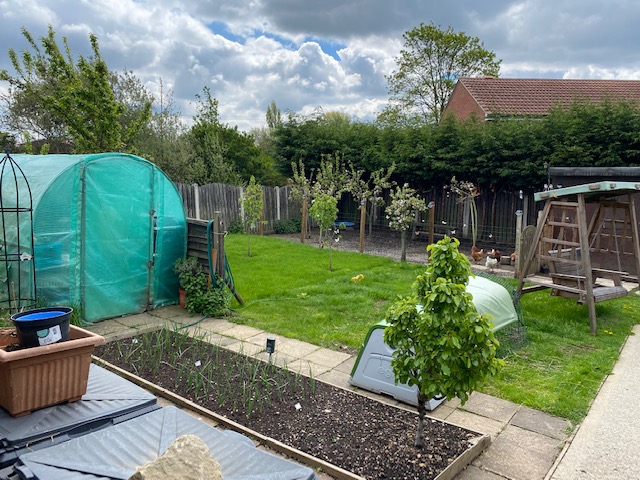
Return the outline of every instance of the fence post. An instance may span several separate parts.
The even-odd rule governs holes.
[[[279,186],[275,186],[276,204],[276,220],[281,220],[281,211],[280,192],[280,188]]]
[[[240,202],[239,200],[240,208],[240,215],[243,226],[245,225],[245,221],[244,200],[244,188],[242,187],[238,187],[239,189],[239,196]]]
[[[197,219],[201,219],[200,214],[200,198],[199,187],[197,183],[195,183],[192,185],[194,193],[194,198],[195,218]]]

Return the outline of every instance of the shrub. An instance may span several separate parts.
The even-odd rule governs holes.
[[[281,220],[276,222],[274,228],[274,232],[277,234],[293,234],[301,232],[301,219],[290,219],[288,220]]]
[[[227,232],[231,234],[240,234],[244,233],[244,227],[243,222],[238,220],[238,221],[231,222],[228,228],[227,227]]]
[[[201,265],[196,257],[179,258],[174,265],[174,270],[178,275],[180,286],[185,290],[186,296],[185,307],[190,314],[199,313],[207,316],[214,317],[223,315],[228,311],[231,299],[230,295],[221,279],[216,277],[215,285],[210,284],[208,277],[202,269]]]

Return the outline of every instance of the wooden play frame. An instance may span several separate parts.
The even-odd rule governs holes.
[[[597,331],[595,303],[627,295],[628,291],[623,284],[623,280],[637,283],[640,270],[640,244],[634,194],[640,192],[640,184],[631,182],[617,182],[605,181],[536,193],[535,201],[545,201],[530,248],[519,271],[517,293],[522,294],[549,288],[552,295],[576,299],[578,303],[588,305],[591,333],[595,335]],[[616,253],[619,261],[620,255],[633,255],[637,274],[633,275],[621,270],[594,268],[592,264],[591,253]],[[539,265],[548,265],[548,272],[545,276],[539,272],[527,273],[535,259]],[[587,225],[587,202],[596,202],[596,211]],[[622,202],[619,198],[625,195],[628,201]],[[599,284],[597,279],[609,279]],[[533,285],[525,287],[525,282]],[[624,219],[618,219],[621,213]],[[630,244],[631,250],[625,249]]]

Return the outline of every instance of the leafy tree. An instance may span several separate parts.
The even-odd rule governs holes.
[[[421,25],[403,34],[404,46],[396,60],[397,70],[387,77],[392,103],[387,114],[393,117],[417,117],[419,122],[438,122],[458,78],[466,76],[485,75],[498,76],[501,61],[495,59],[495,54],[485,49],[478,38],[469,36],[462,32],[455,32],[450,26],[445,30],[433,24]]]
[[[220,133],[222,126],[219,120],[218,101],[211,96],[209,87],[204,87],[204,98],[196,93],[196,113],[193,118],[193,124],[187,136],[189,147],[189,153],[194,174],[194,181],[201,184],[214,183],[224,183],[234,185],[242,185],[242,179],[234,165],[224,159],[225,150]]]
[[[291,185],[291,199],[301,201],[301,235],[300,237],[301,243],[304,243],[307,233],[308,206],[311,195],[311,178],[307,178],[305,171],[305,166],[303,161],[301,160],[297,163],[292,163],[293,179]]]
[[[337,206],[337,201],[335,197],[327,193],[321,193],[313,199],[309,212],[310,217],[314,219],[318,223],[321,233],[321,239],[322,237],[322,232],[331,230],[337,218],[338,209]],[[332,271],[332,245],[329,241],[329,271]]]
[[[250,246],[251,232],[258,230],[258,224],[261,219],[263,210],[263,190],[261,185],[256,183],[255,177],[251,176],[250,181],[244,192],[243,196],[241,196],[240,200],[244,213],[245,230],[248,234],[248,251],[247,256],[251,258],[251,248]]]
[[[406,183],[401,187],[396,187],[395,191],[391,191],[391,201],[386,210],[386,215],[389,222],[389,227],[394,230],[400,231],[401,235],[401,261],[406,261],[406,232],[412,225],[415,221],[416,214],[426,210],[426,205],[424,200],[418,197],[415,190],[411,188]]]
[[[493,334],[489,317],[478,313],[466,288],[471,271],[469,261],[466,256],[458,251],[459,241],[445,236],[443,240],[427,247],[430,259],[424,274],[418,275],[413,287],[414,294],[400,299],[389,308],[386,319],[389,324],[384,333],[384,341],[394,349],[392,365],[396,381],[418,387],[418,425],[415,440],[415,447],[424,447],[424,420],[427,400],[439,394],[449,398],[458,397],[464,405],[469,394],[481,386],[487,378],[497,373],[503,362],[495,356],[499,344]]]
[[[271,130],[276,128],[282,126],[282,122],[281,113],[274,100],[273,99],[267,110],[266,115],[267,126]]]
[[[393,186],[393,182],[389,180],[395,168],[395,164],[392,164],[387,170],[383,169],[376,170],[365,181],[365,173],[363,169],[356,169],[352,163],[348,174],[347,189],[357,203],[358,207],[361,212],[360,223],[360,242],[359,249],[360,253],[364,253],[364,235],[366,224],[367,205],[371,203],[369,224],[371,233],[372,219],[375,207],[384,205],[383,192]]]
[[[119,122],[127,108],[116,99],[110,81],[110,75],[106,62],[101,58],[97,37],[91,33],[90,41],[93,54],[89,59],[81,56],[75,64],[67,40],[63,37],[63,51],[58,45],[53,28],[49,25],[48,36],[40,38],[42,50],[30,33],[23,27],[22,32],[31,50],[25,50],[20,57],[13,48],[9,50],[9,57],[17,74],[13,77],[4,70],[0,72],[0,80],[8,82],[19,103],[14,110],[14,114],[38,111],[37,120],[43,127],[40,131],[54,132],[59,136],[67,137],[73,144],[75,151],[84,152],[119,151],[125,148],[127,140],[134,137],[138,131],[146,122],[150,113],[150,104],[142,109],[124,126]]]
[[[315,197],[321,194],[327,194],[339,200],[346,189],[347,181],[347,172],[344,164],[339,154],[333,155],[327,155],[323,157],[318,168],[315,173],[315,181],[312,187],[312,195]]]

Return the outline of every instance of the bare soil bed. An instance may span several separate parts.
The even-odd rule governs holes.
[[[355,393],[326,384],[204,342],[172,334],[163,336],[169,343],[162,348],[150,349],[151,340],[142,338],[110,343],[96,348],[97,356],[253,430],[368,479],[433,479],[455,459],[470,448],[478,434],[434,419],[427,419],[425,430],[426,447],[417,450],[413,445],[418,416],[415,412],[391,406]],[[162,358],[148,351],[163,351]],[[200,360],[199,370],[192,367]]]

